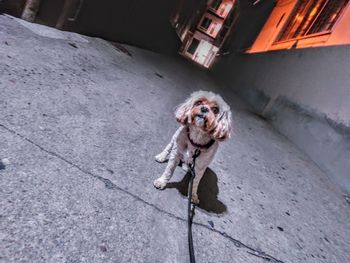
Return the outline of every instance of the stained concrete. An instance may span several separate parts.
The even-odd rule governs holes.
[[[199,189],[202,203],[196,210],[193,231],[197,262],[350,262],[350,207],[341,192],[312,161],[262,119],[254,114],[230,91],[221,88],[205,73],[179,58],[173,59],[129,46],[113,45],[103,40],[59,31],[28,23],[21,23],[16,19],[0,15],[0,159],[6,160],[0,170],[0,262],[188,262],[186,218],[186,199],[182,193],[187,181],[182,170],[177,169],[171,184],[164,192],[154,189],[152,182],[166,168],[152,159],[166,144],[177,126],[173,116],[174,107],[188,96],[191,91],[202,89],[211,90],[221,93],[233,108],[235,133],[231,140],[222,144]]]

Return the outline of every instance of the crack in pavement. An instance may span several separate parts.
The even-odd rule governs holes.
[[[136,200],[146,205],[151,207],[157,211],[177,220],[182,221],[187,223],[187,220],[183,218],[164,210],[159,207],[124,189],[114,183],[110,180],[101,176],[95,174],[83,168],[69,160],[57,153],[46,149],[42,146],[21,134],[10,128],[0,123],[0,127],[28,142],[43,151],[50,155],[55,157],[68,164],[74,167],[83,173],[87,175],[97,179],[104,183],[107,189],[116,190],[130,196]],[[194,222],[192,223],[197,226],[202,227],[210,231],[217,233],[231,242],[238,248],[242,248],[246,249],[248,254],[256,256],[273,263],[284,263],[284,262],[262,251],[253,248],[232,237],[225,232],[212,228],[202,223]]]

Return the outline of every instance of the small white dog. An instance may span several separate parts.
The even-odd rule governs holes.
[[[160,154],[156,155],[155,159],[159,162],[169,161],[163,175],[154,181],[154,186],[159,189],[164,189],[167,183],[171,178],[175,169],[178,164],[191,164],[193,160],[192,157],[196,149],[199,149],[201,153],[196,160],[195,171],[196,175],[193,182],[192,199],[193,203],[198,204],[199,200],[197,194],[198,185],[206,169],[212,160],[217,150],[219,142],[224,140],[230,137],[231,127],[231,113],[230,108],[220,95],[205,91],[198,91],[193,93],[185,102],[178,107],[175,113],[176,119],[182,125],[174,134],[170,142]]]

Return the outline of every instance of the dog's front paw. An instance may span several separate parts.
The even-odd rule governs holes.
[[[159,154],[155,156],[155,160],[160,163],[163,163],[167,161],[167,155],[166,155],[162,153]]]
[[[166,187],[167,181],[160,177],[161,178],[156,179],[153,184],[155,188],[160,189],[158,190],[162,190]]]
[[[191,201],[193,204],[198,205],[200,201],[197,194],[192,194]]]

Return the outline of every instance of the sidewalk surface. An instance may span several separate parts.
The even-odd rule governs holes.
[[[165,191],[157,191],[151,184],[162,172],[166,165],[154,162],[154,156],[166,145],[177,126],[173,113],[174,108],[194,90],[212,90],[223,95],[233,109],[235,135],[230,141],[222,143],[200,186],[199,193],[201,204],[196,210],[193,229],[194,244],[197,262],[257,263],[262,262],[330,262],[350,263],[350,207],[339,190],[313,162],[263,120],[256,116],[234,95],[217,87],[208,74],[178,58],[171,58],[128,46],[114,45],[103,40],[64,32],[0,15],[0,158],[3,162],[0,166],[0,262],[161,262],[188,262],[186,213],[187,201],[184,195],[187,179],[181,169],[177,169],[171,183]]]

